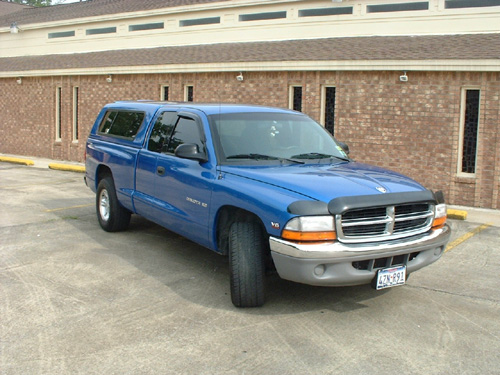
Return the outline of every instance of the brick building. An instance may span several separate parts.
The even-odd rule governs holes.
[[[339,139],[348,143],[356,160],[390,168],[408,175],[430,188],[444,190],[449,203],[492,208],[500,208],[500,0],[431,0],[425,1],[381,0],[278,0],[274,1],[240,0],[94,0],[86,2],[42,8],[30,8],[0,16],[0,153],[83,161],[86,137],[100,108],[107,102],[129,99],[251,103],[293,108],[305,112],[322,124]]]

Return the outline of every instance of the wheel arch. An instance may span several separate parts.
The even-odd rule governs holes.
[[[238,221],[257,222],[262,228],[262,232],[268,237],[268,233],[262,220],[258,215],[254,213],[236,206],[226,205],[221,207],[220,207],[216,216],[215,230],[216,242],[218,252],[224,255],[227,255],[229,250],[228,243],[229,230],[232,224]]]
[[[109,176],[113,179],[113,175],[111,170],[107,165],[101,164],[96,168],[95,184],[96,190],[98,186],[100,181],[106,177]]]

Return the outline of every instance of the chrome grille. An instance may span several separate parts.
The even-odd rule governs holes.
[[[349,243],[372,241],[381,241],[406,237],[425,232],[431,227],[434,214],[434,205],[426,203],[416,203],[391,206],[350,210],[340,215],[335,215],[337,235],[339,241]]]

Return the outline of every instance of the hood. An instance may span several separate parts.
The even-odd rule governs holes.
[[[329,164],[325,165],[315,164],[272,166],[231,166],[225,165],[221,167],[222,172],[228,173],[286,189],[313,199],[328,202],[332,199],[344,196],[366,195],[420,191],[426,190],[423,186],[411,179],[398,173],[377,167],[355,162],[344,162],[337,164]]]

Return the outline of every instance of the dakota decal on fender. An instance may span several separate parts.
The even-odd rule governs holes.
[[[195,199],[188,197],[186,197],[186,200],[194,204],[200,205],[201,206],[205,208],[209,206],[207,205],[209,204],[201,202]]]

